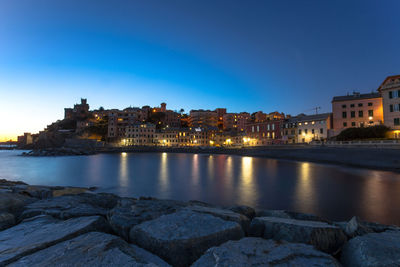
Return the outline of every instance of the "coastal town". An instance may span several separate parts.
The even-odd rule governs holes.
[[[22,147],[38,144],[42,147],[54,146],[58,143],[63,143],[67,138],[71,143],[75,140],[100,143],[117,147],[148,146],[185,147],[189,146],[212,147],[243,147],[264,146],[280,144],[303,144],[331,140],[347,129],[386,126],[384,139],[400,139],[400,75],[386,77],[376,91],[367,93],[354,92],[341,96],[334,96],[332,100],[332,112],[318,114],[319,107],[315,107],[315,114],[310,115],[302,114],[291,116],[278,111],[267,113],[260,111],[251,114],[247,112],[233,113],[228,112],[226,108],[217,108],[213,110],[191,110],[188,114],[182,109],[178,111],[169,110],[166,103],[161,103],[159,107],[144,106],[140,108],[136,107],[129,107],[122,110],[101,108],[91,111],[87,99],[81,99],[81,103],[75,104],[73,108],[65,108],[65,114],[64,119],[51,124],[43,131],[36,134],[26,133],[18,138],[18,145]]]

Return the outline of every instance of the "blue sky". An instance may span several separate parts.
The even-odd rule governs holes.
[[[329,112],[331,97],[353,91],[372,92],[386,76],[400,73],[400,0],[374,1],[365,0],[353,1],[208,1],[175,1],[155,0],[137,1],[117,0],[113,1],[85,0],[52,1],[36,0],[2,0],[0,4],[0,140],[15,136],[25,131],[37,132],[51,122],[63,118],[63,108],[71,106],[85,96],[92,108],[123,108],[128,106],[157,105],[164,100],[172,110],[225,107],[233,112],[262,110],[268,112],[276,110],[290,114],[311,113],[314,106],[321,106],[323,111]]]

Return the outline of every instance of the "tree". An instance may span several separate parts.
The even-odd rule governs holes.
[[[185,110],[182,108],[180,110],[181,116],[183,114]]]
[[[100,106],[99,109],[99,111],[104,111],[105,110],[103,106]]]

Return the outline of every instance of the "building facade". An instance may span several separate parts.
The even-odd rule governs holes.
[[[332,113],[323,113],[325,114],[310,115],[302,116],[297,118],[297,143],[309,143],[313,141],[326,141],[332,134]]]
[[[393,138],[400,138],[400,74],[395,76],[390,76],[385,79],[379,87],[378,90],[382,96],[383,114],[383,118],[384,124],[392,129],[391,136]]]
[[[374,126],[383,124],[384,120],[382,102],[382,98],[380,93],[374,93],[362,94],[355,92],[351,95],[341,96],[337,96],[333,98],[332,102],[333,124],[334,135],[338,134],[343,130],[348,128],[361,127]]]

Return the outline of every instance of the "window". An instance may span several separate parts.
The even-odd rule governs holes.
[[[355,107],[355,104],[351,104],[350,107]]]
[[[312,130],[312,134],[316,133],[315,132],[313,128]]]
[[[309,133],[308,132],[308,129],[305,129],[305,134]]]
[[[324,131],[323,128],[320,128],[320,134],[323,134]]]
[[[374,103],[370,102],[369,101],[368,106],[373,106],[373,104]]]
[[[343,106],[342,104],[342,108],[346,108],[347,107],[345,103]]]
[[[396,104],[395,106],[394,104],[394,111],[400,111],[400,104]]]
[[[355,118],[355,111],[351,111],[351,118]]]
[[[391,91],[388,92],[389,95],[389,99],[392,99],[393,97],[393,92]]]
[[[302,130],[299,130],[299,134],[303,133],[302,132]]]
[[[390,108],[390,112],[393,112],[393,105],[392,104],[388,107]]]
[[[394,118],[394,125],[398,126],[399,124],[400,126],[400,118]]]
[[[355,127],[356,125],[356,123],[355,122],[351,122],[352,127]]]
[[[362,107],[364,105],[362,103],[358,103],[358,107]]]
[[[363,117],[363,111],[361,109],[358,113],[359,117]]]
[[[342,118],[347,118],[347,112],[342,112]]]
[[[272,130],[275,130],[275,124],[272,124]]]
[[[368,115],[369,117],[373,117],[373,110],[368,110]]]
[[[347,122],[343,122],[343,127],[347,127]]]

